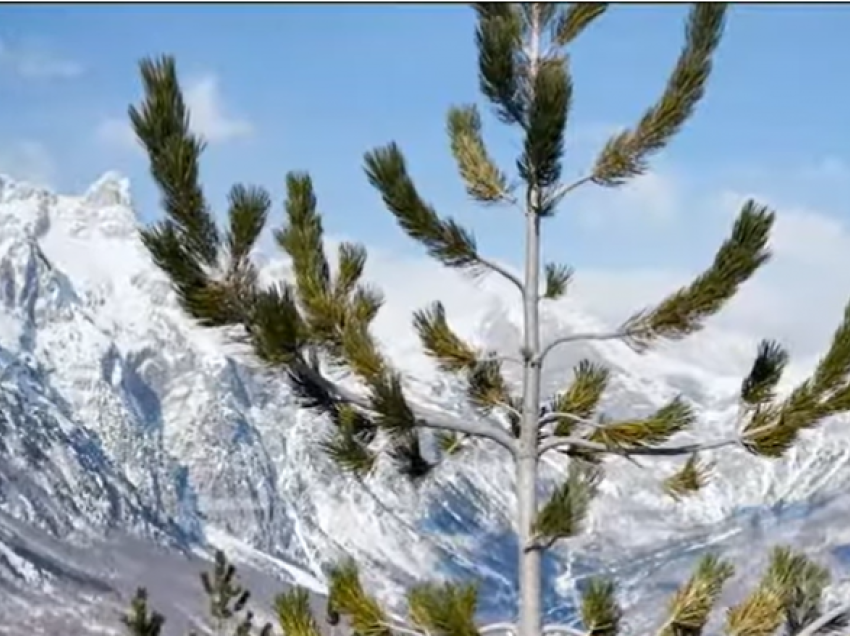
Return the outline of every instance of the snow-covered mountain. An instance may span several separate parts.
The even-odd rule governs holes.
[[[483,578],[482,608],[488,617],[511,618],[514,548],[509,522],[512,506],[512,472],[497,452],[485,448],[439,468],[433,481],[416,491],[381,473],[364,485],[341,477],[315,447],[327,424],[298,409],[282,380],[258,368],[217,334],[197,328],[178,309],[163,275],[152,265],[137,238],[137,224],[126,179],[107,173],[81,196],[63,196],[0,176],[0,623],[2,634],[94,634],[116,629],[118,609],[137,584],[148,584],[176,634],[201,611],[195,577],[213,547],[226,547],[263,600],[289,582],[323,592],[323,565],[347,553],[362,563],[368,584],[388,602],[397,601],[407,582],[441,576]],[[718,479],[700,496],[678,505],[662,495],[658,482],[673,466],[662,461],[642,466],[614,460],[587,533],[551,558],[550,612],[569,615],[574,585],[590,573],[615,573],[628,606],[641,607],[629,624],[639,630],[673,585],[684,578],[697,553],[712,546],[747,558],[748,571],[776,540],[804,546],[844,575],[850,513],[844,492],[850,484],[850,435],[840,421],[810,435],[800,449],[782,462],[755,461],[735,450],[717,457]],[[705,435],[719,435],[732,427],[738,376],[709,373],[672,348],[640,357],[615,342],[595,342],[562,349],[546,371],[550,389],[566,382],[571,365],[584,356],[603,360],[615,370],[608,406],[611,412],[646,412],[681,392],[698,407]],[[460,387],[439,376],[416,349],[409,328],[410,298],[403,296],[379,318],[380,335],[410,375],[411,390],[421,399],[449,410],[461,410]],[[495,281],[473,290],[482,300],[453,320],[465,335],[506,351],[517,343],[518,307]],[[571,301],[550,307],[543,318],[548,336],[603,328]],[[710,335],[713,357],[727,350],[732,360],[740,343],[729,335],[712,332],[691,346],[703,346]],[[286,262],[267,259],[266,273],[286,276]],[[377,266],[372,273],[383,284],[399,273]],[[564,468],[553,461],[551,475]]]

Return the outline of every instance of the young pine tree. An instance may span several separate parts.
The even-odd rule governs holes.
[[[204,592],[208,600],[208,609],[215,636],[254,636],[254,614],[246,608],[251,595],[249,590],[243,587],[238,579],[236,566],[229,562],[222,550],[216,550],[214,564],[212,572],[202,572],[200,578]],[[259,629],[258,636],[271,636],[272,625],[267,623]]]
[[[126,629],[126,633],[130,636],[161,636],[161,634],[165,620],[163,616],[149,608],[148,599],[148,594],[146,588],[138,588],[134,596],[131,600],[129,609],[126,615],[121,617],[121,621]]]
[[[404,232],[443,265],[472,274],[501,276],[513,285],[524,310],[521,386],[511,386],[502,375],[502,360],[491,352],[477,350],[453,332],[440,301],[415,313],[413,322],[424,347],[444,372],[461,378],[478,419],[458,419],[410,400],[400,371],[383,353],[369,327],[382,305],[381,291],[361,281],[368,253],[361,244],[341,243],[332,269],[324,244],[323,227],[310,177],[305,173],[288,173],[284,223],[273,236],[292,262],[294,279],[263,287],[249,255],[266,224],[272,200],[262,188],[235,185],[230,191],[228,227],[218,228],[199,182],[199,161],[205,143],[192,132],[173,58],[147,59],[140,66],[145,98],[128,113],[162,196],[165,219],[142,231],[143,241],[158,266],[169,275],[183,308],[203,326],[239,328],[259,359],[282,372],[308,408],[326,415],[335,431],[321,446],[344,470],[364,475],[374,467],[378,448],[387,449],[401,473],[416,481],[426,478],[435,465],[421,453],[422,434],[437,434],[447,462],[476,442],[501,446],[514,466],[516,479],[519,589],[518,636],[538,636],[543,629],[541,555],[556,542],[579,533],[609,456],[682,456],[681,471],[667,480],[668,491],[680,497],[699,489],[709,476],[703,454],[740,445],[754,456],[776,458],[789,449],[801,432],[850,407],[850,306],[814,374],[784,398],[774,392],[789,356],[781,346],[768,340],[759,345],[749,374],[742,380],[740,430],[734,438],[675,446],[672,437],[698,424],[687,400],[677,398],[647,417],[604,422],[597,411],[609,379],[609,370],[593,361],[581,361],[559,394],[541,394],[541,370],[554,349],[581,340],[618,340],[640,352],[659,341],[681,339],[700,330],[770,258],[768,243],[775,213],[754,201],[746,202],[711,264],[691,283],[635,314],[611,333],[583,333],[543,343],[538,317],[541,305],[566,294],[573,270],[557,262],[541,262],[541,233],[544,222],[560,211],[565,197],[581,186],[616,188],[647,171],[650,158],[668,144],[694,112],[704,93],[724,26],[725,4],[697,3],[687,18],[683,48],[661,95],[633,127],[611,137],[586,175],[572,184],[562,181],[564,141],[573,89],[565,48],[606,12],[606,3],[476,3],[479,87],[499,120],[523,136],[514,178],[497,166],[485,147],[479,110],[473,105],[450,108],[447,123],[451,151],[469,196],[482,204],[518,207],[524,219],[523,271],[517,275],[487,258],[468,229],[440,214],[418,193],[401,150],[394,142],[365,154],[365,173]],[[431,632],[472,633],[474,588],[426,585],[411,592],[411,620]],[[673,601],[667,633],[698,634],[730,570],[728,564],[706,558]],[[363,592],[353,568],[346,566],[333,574],[332,613],[350,616],[360,634],[388,634],[386,615]],[[787,606],[771,583],[729,617],[729,634],[767,634]],[[595,634],[615,634],[620,620],[611,584],[596,581],[585,593],[584,625]],[[568,474],[546,501],[538,501],[537,489],[541,456],[557,452],[569,458]],[[335,384],[324,372],[328,364],[343,365],[361,381],[361,392]]]

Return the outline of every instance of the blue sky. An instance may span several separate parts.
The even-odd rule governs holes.
[[[362,157],[366,150],[395,139],[403,148],[421,192],[441,210],[472,225],[485,251],[496,258],[517,262],[519,217],[513,210],[481,210],[467,201],[455,171],[444,130],[448,106],[478,100],[472,11],[464,5],[309,5],[93,5],[3,5],[0,21],[0,172],[45,181],[62,192],[79,191],[109,168],[131,177],[140,218],[153,219],[159,214],[143,156],[126,142],[126,107],[139,98],[138,61],[142,56],[175,53],[187,92],[211,144],[203,165],[210,198],[218,204],[234,180],[263,184],[282,202],[285,172],[306,169],[313,175],[328,230],[406,256],[421,253],[398,229],[363,176]],[[834,241],[836,255],[850,244],[850,86],[843,71],[850,61],[850,9],[844,6],[733,6],[706,99],[684,132],[654,163],[652,174],[616,192],[589,188],[566,202],[558,218],[548,224],[546,248],[598,281],[648,293],[707,262],[729,224],[733,208],[743,194],[755,193],[779,209],[785,233],[777,239],[778,264],[772,278],[787,289],[789,276],[802,281],[800,249]],[[681,46],[685,6],[617,6],[586,32],[572,49],[575,101],[568,144],[567,175],[580,176],[611,130],[633,123],[658,94]],[[495,155],[510,168],[518,143],[504,127],[488,119],[485,132]],[[850,276],[843,275],[840,294],[808,300],[839,308],[850,289]],[[820,262],[814,276],[834,275],[835,265]],[[746,310],[761,319],[758,305]]]

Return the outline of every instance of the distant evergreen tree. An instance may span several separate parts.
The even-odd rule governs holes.
[[[525,220],[523,272],[518,276],[484,256],[472,233],[452,218],[442,216],[418,193],[401,150],[394,142],[365,154],[365,173],[404,232],[443,265],[477,276],[499,275],[515,287],[524,309],[523,344],[513,360],[523,367],[521,386],[513,387],[501,373],[505,359],[464,342],[451,328],[439,301],[412,316],[423,347],[444,372],[461,378],[478,418],[465,420],[418,404],[406,393],[403,375],[382,352],[370,328],[383,302],[381,291],[361,280],[368,254],[361,244],[342,242],[332,268],[325,250],[322,219],[308,173],[288,173],[285,221],[273,236],[292,262],[294,279],[263,287],[249,255],[266,224],[272,199],[262,188],[236,185],[230,190],[228,227],[218,228],[199,182],[199,161],[205,142],[189,130],[189,116],[171,56],[141,62],[144,99],[128,111],[132,125],[149,158],[151,173],[160,190],[166,219],[142,230],[142,239],[157,265],[169,275],[184,310],[206,327],[238,326],[260,360],[281,371],[308,408],[324,415],[336,426],[321,448],[343,469],[363,476],[374,468],[379,448],[386,449],[402,474],[414,481],[426,478],[435,465],[421,453],[424,430],[438,436],[445,460],[460,457],[473,443],[488,442],[503,448],[516,469],[519,593],[517,635],[537,636],[543,632],[541,556],[557,542],[580,533],[610,456],[635,457],[682,456],[681,471],[667,477],[665,487],[675,498],[691,495],[711,476],[705,453],[740,446],[754,456],[777,458],[791,448],[800,434],[850,407],[850,305],[815,373],[784,398],[775,393],[789,355],[777,342],[763,341],[741,386],[740,430],[733,438],[674,445],[670,438],[695,426],[697,417],[687,401],[678,397],[646,417],[612,421],[599,414],[599,403],[610,381],[609,369],[582,359],[563,391],[545,397],[541,390],[541,368],[555,348],[583,340],[618,340],[641,353],[658,341],[682,339],[700,330],[770,258],[769,239],[775,212],[751,200],[746,202],[711,264],[694,281],[632,316],[613,332],[575,334],[542,344],[539,320],[540,304],[565,296],[574,273],[569,266],[541,259],[541,225],[558,212],[565,197],[584,185],[616,188],[648,170],[650,158],[665,147],[691,117],[704,94],[724,25],[726,4],[695,3],[687,20],[682,51],[661,95],[633,127],[611,136],[587,174],[571,184],[562,180],[564,138],[574,91],[565,49],[608,10],[607,3],[478,3],[476,35],[480,89],[499,121],[518,130],[523,139],[514,179],[497,166],[485,146],[479,109],[474,105],[452,107],[446,120],[450,147],[469,197],[483,204],[518,208]],[[823,582],[803,556],[782,552],[754,592],[727,613],[726,633],[735,636],[768,636],[784,625],[797,636],[810,636]],[[425,584],[409,592],[409,622],[424,634],[474,634],[475,587]],[[673,598],[663,632],[672,636],[700,634],[733,567],[714,557],[705,557]],[[354,564],[346,564],[331,574],[331,617],[345,615],[360,636],[388,636],[400,628],[362,588]],[[613,583],[597,580],[586,589],[581,614],[588,633],[614,636],[621,622]],[[540,459],[547,452],[569,457],[567,475],[543,503],[538,501]],[[304,635],[315,628],[299,596],[282,598],[292,630]],[[354,392],[331,381],[324,372],[327,363],[345,366],[361,381],[363,392]]]
[[[131,601],[128,613],[122,617],[122,622],[127,629],[127,633],[131,636],[160,636],[163,625],[165,621],[163,616],[155,611],[151,611],[148,606],[148,597],[146,588],[139,588]]]
[[[251,595],[249,590],[241,586],[238,579],[236,566],[229,562],[222,550],[216,550],[213,571],[201,573],[201,582],[208,601],[209,614],[212,620],[216,636],[252,636],[254,614],[246,608]],[[259,636],[271,636],[272,625],[267,623],[259,630]]]

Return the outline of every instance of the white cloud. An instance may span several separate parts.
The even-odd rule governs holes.
[[[657,172],[650,172],[636,178],[624,186],[614,190],[589,187],[583,191],[579,189],[576,199],[569,204],[574,206],[574,213],[586,229],[605,230],[615,223],[664,224],[674,219],[677,213],[682,209],[681,196],[678,185],[672,176]]]
[[[206,74],[189,80],[185,85],[184,96],[190,115],[190,125],[192,130],[203,137],[209,143],[222,143],[251,135],[254,130],[253,124],[246,119],[229,113],[222,94],[218,77],[213,74]],[[107,118],[100,123],[95,132],[97,139],[106,144],[129,149],[138,149],[138,143],[127,118]]]
[[[222,142],[250,135],[253,131],[253,126],[249,121],[227,113],[221,93],[217,76],[209,73],[188,83],[185,92],[185,99],[190,111],[190,119],[193,129],[211,143]]]
[[[40,45],[19,43],[15,45],[0,39],[0,67],[5,69],[22,78],[32,80],[69,79],[77,77],[83,74],[85,69],[78,61],[60,57]]]
[[[0,172],[19,180],[29,181],[40,185],[51,186],[55,174],[55,163],[52,156],[45,145],[39,142],[31,140],[21,140],[0,144]]]
[[[776,251],[785,257],[794,259],[796,266],[827,269],[841,262],[850,262],[850,237],[844,224],[836,218],[826,216],[810,210],[798,209],[789,209],[779,213],[773,244]]]

